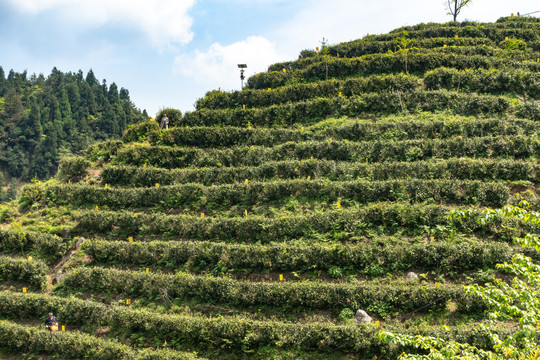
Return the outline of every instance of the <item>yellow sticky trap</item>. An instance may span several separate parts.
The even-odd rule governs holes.
[[[149,272],[149,268],[146,268],[145,271],[147,274]]]
[[[249,124],[248,129],[253,129],[252,125],[250,125]]]
[[[65,325],[62,325],[61,327],[61,331],[63,331],[64,333],[65,329]]]
[[[375,321],[375,327],[380,327],[380,321]]]
[[[304,126],[302,126],[301,129],[302,133],[304,130]]]
[[[104,187],[107,188],[110,186],[107,184],[106,183]]]
[[[337,53],[337,57],[339,58],[339,53]]]
[[[511,13],[511,17],[514,17],[514,15],[515,14]]]
[[[307,179],[309,182],[311,180],[311,176],[308,176]]]
[[[95,210],[98,210],[99,209],[98,205],[96,205]]]
[[[154,122],[156,120],[154,118],[150,118],[149,120],[150,122]]]
[[[32,259],[32,256],[28,256],[28,260],[31,261],[32,261],[33,257]]]
[[[205,214],[202,212],[201,211],[200,217],[203,218],[205,217]]]
[[[283,68],[282,70],[285,74],[287,70],[286,69],[286,68]]]
[[[159,183],[155,183],[155,187],[158,188],[159,188],[160,184]]]
[[[144,165],[143,163],[143,168],[146,168],[147,166],[146,162]]]
[[[165,339],[164,344],[165,347],[167,345],[167,341]]]
[[[189,129],[189,127],[190,126],[186,125],[186,129]]]
[[[23,287],[22,290],[23,293],[26,293],[27,292],[27,288],[25,287]]]
[[[134,213],[134,217],[137,218],[139,214],[140,213]]]
[[[271,88],[268,88],[268,91],[271,91]]]
[[[247,209],[246,208],[245,213],[244,211],[246,218],[248,214],[248,213]]]
[[[430,242],[434,242],[435,239],[433,235],[432,237],[431,235]]]
[[[437,287],[441,284],[439,282],[435,282],[434,287]]]
[[[133,238],[131,235],[129,238],[128,236],[128,241],[131,242],[133,242]]]
[[[332,138],[329,138],[329,142],[332,142]]]
[[[71,184],[71,180],[68,180],[68,184]]]
[[[456,33],[455,38],[458,39],[459,39],[459,37]]]
[[[339,92],[339,96],[342,96],[342,92]]]
[[[540,62],[540,58],[537,58],[537,62]]]
[[[506,35],[505,40],[508,40],[510,38],[507,36]]]
[[[247,185],[249,181],[248,179],[245,179],[245,184]]]
[[[245,104],[243,104],[243,109],[245,109]]]
[[[282,281],[283,281],[283,274],[279,274],[279,280]]]
[[[366,158],[366,163],[368,163],[368,158]]]
[[[126,305],[130,305],[131,304],[131,300],[130,299],[126,299]]]
[[[316,51],[319,51],[319,47],[316,47]]]
[[[221,91],[221,88],[219,86],[218,91]]]
[[[443,48],[446,48],[447,46],[447,44],[445,44],[444,43]]]
[[[338,209],[339,208],[341,207],[341,203],[338,201],[336,204]]]

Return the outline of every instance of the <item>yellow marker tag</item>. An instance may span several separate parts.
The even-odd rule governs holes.
[[[131,242],[133,242],[133,237],[129,236],[131,237],[128,237],[128,241]]]
[[[159,183],[155,183],[155,187],[158,188],[159,188],[160,184]]]
[[[279,280],[282,281],[283,281],[283,274],[279,274]]]
[[[203,214],[202,212],[200,215],[201,218],[204,218],[205,216],[204,212]]]
[[[341,207],[341,203],[338,201],[336,204],[339,209]]]
[[[146,162],[144,165],[143,163],[143,168],[146,168],[147,166]]]
[[[245,109],[245,103],[243,106],[243,109]]]
[[[65,331],[65,325],[62,325],[61,330],[61,331]]]
[[[247,186],[248,182],[248,179],[245,179],[245,183]]]
[[[137,218],[139,214],[140,213],[134,213],[134,217]]]
[[[25,287],[23,287],[22,290],[23,293],[26,293],[27,292],[27,288]]]
[[[28,256],[28,260],[31,261],[32,261],[33,257],[32,259],[32,256]]]
[[[149,272],[149,268],[146,268],[145,271],[147,274]]]
[[[249,215],[248,214],[247,208],[245,211],[245,216]]]
[[[509,39],[508,35],[506,38],[505,36],[505,40],[508,40]]]

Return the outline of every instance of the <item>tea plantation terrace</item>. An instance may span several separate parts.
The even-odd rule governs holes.
[[[130,126],[122,138],[90,145],[82,156],[64,158],[55,179],[25,185],[18,201],[0,206],[0,353],[23,358],[26,354],[57,355],[66,358],[147,359],[394,359],[404,352],[419,353],[417,349],[380,342],[378,334],[381,329],[404,334],[421,334],[467,342],[485,350],[493,344],[476,326],[484,320],[485,303],[462,290],[464,285],[509,278],[494,267],[521,253],[540,261],[538,252],[514,245],[513,239],[537,228],[520,220],[495,216],[490,223],[477,221],[481,210],[528,202],[530,210],[539,210],[538,183],[540,148],[540,20],[530,17],[507,17],[492,23],[421,24],[301,53],[299,59],[271,65],[268,71],[251,77],[242,91],[227,92],[212,90],[198,100],[194,111],[170,119],[171,129],[159,130],[159,119]],[[65,330],[50,334],[41,325],[47,312],[53,312]],[[513,322],[502,322],[494,328],[501,338],[515,330]],[[399,37],[413,40],[409,48],[398,50]],[[363,310],[371,317],[363,323],[356,311]],[[467,211],[469,218],[456,217],[456,211]]]

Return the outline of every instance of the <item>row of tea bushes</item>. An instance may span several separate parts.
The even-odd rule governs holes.
[[[314,83],[300,84],[294,84],[276,89],[270,89],[258,90],[248,89],[241,91],[228,92],[214,91],[209,92],[202,98],[197,101],[196,106],[196,110],[205,109],[218,109],[240,107],[244,105],[249,108],[275,105],[290,102],[295,102],[302,101],[319,97],[331,97],[341,93],[345,96],[358,95],[362,93],[387,91],[389,90],[407,92],[419,87],[421,83],[419,78],[415,76],[402,74],[393,74],[389,75],[375,75],[367,77],[355,78],[351,78],[343,80],[337,80],[333,79]]]
[[[323,80],[327,79],[326,70],[328,68],[328,78],[342,78],[363,75],[398,73],[405,72],[405,55],[407,60],[407,70],[412,73],[422,74],[430,70],[442,67],[456,68],[460,70],[471,69],[510,68],[523,69],[535,72],[540,71],[540,66],[533,54],[529,62],[516,61],[498,56],[466,55],[456,54],[451,52],[434,50],[426,52],[411,52],[406,54],[399,52],[391,54],[372,54],[353,58],[319,57],[317,62],[307,63],[305,68],[287,72],[275,71],[259,73],[249,78],[247,84],[249,89],[272,89],[296,82],[305,82]]]
[[[446,159],[460,157],[485,158],[495,158],[506,157],[518,159],[526,159],[540,156],[540,140],[535,136],[510,136],[467,138],[460,136],[448,139],[433,139],[400,141],[386,140],[363,142],[337,141],[333,140],[321,141],[293,142],[284,143],[271,148],[248,146],[241,146],[224,149],[214,149],[186,148],[162,146],[135,145],[118,149],[111,163],[117,165],[130,165],[143,166],[150,165],[163,168],[208,167],[260,166],[272,161],[314,159],[373,163],[402,161],[411,162],[435,158]]]
[[[190,126],[232,126],[247,127],[251,126],[272,127],[284,127],[311,124],[326,118],[347,116],[352,117],[361,116],[367,113],[386,114],[427,111],[435,112],[446,111],[459,115],[494,116],[515,116],[536,121],[540,120],[540,106],[535,102],[522,102],[518,100],[513,101],[505,96],[484,95],[456,92],[452,92],[445,90],[417,90],[403,93],[389,91],[377,93],[365,93],[349,97],[339,96],[328,98],[318,98],[300,102],[283,104],[260,108],[250,108],[220,109],[216,110],[204,109],[184,114],[181,125]]]
[[[184,206],[205,206],[209,208],[228,208],[234,205],[250,206],[255,205],[260,206],[281,203],[292,197],[315,201],[335,202],[344,199],[364,204],[385,201],[401,201],[415,203],[423,202],[457,204],[478,204],[486,206],[500,207],[506,204],[510,197],[510,190],[507,184],[499,182],[487,182],[475,180],[423,180],[417,179],[373,181],[354,180],[350,181],[301,180],[280,180],[207,186],[200,184],[187,184],[142,188],[107,188],[85,185],[64,185],[44,186],[35,184],[27,185],[22,190],[21,199],[31,199],[35,201],[46,202],[48,206],[63,205],[99,205],[117,209],[159,206],[163,208],[178,208]]]
[[[38,355],[47,354],[51,356],[61,356],[61,358],[71,359],[130,360],[188,360],[203,359],[194,355],[171,350],[156,350],[152,349],[134,350],[128,346],[115,341],[101,338],[78,332],[53,332],[43,329],[24,326],[4,320],[0,320],[0,350],[9,353],[21,354],[21,353]]]
[[[311,212],[307,214],[294,214],[272,218],[250,215],[242,217],[200,217],[192,216],[136,213],[125,211],[81,211],[74,213],[73,217],[77,224],[73,231],[90,236],[101,233],[109,236],[134,237],[136,241],[139,236],[166,236],[178,240],[183,239],[255,244],[259,242],[264,244],[301,238],[313,239],[317,234],[325,234],[340,240],[362,235],[374,230],[392,233],[398,230],[403,234],[423,235],[427,229],[440,227],[450,230],[447,216],[451,208],[443,205],[415,205],[395,203],[374,203],[358,208],[339,209]],[[496,239],[511,242],[513,238],[523,235],[529,228],[517,220],[509,219],[500,219],[488,228],[483,227],[473,220],[464,220],[456,221],[453,226],[464,233],[481,232]]]
[[[423,80],[426,87],[433,90],[444,88],[450,90],[461,90],[467,92],[477,92],[497,94],[507,92],[514,92],[528,96],[534,99],[540,99],[540,73],[521,70],[500,69],[478,70],[459,70],[451,68],[441,68],[427,72]]]
[[[354,284],[344,283],[328,283],[308,281],[296,282],[255,282],[188,274],[166,275],[167,274],[119,270],[95,267],[91,268],[79,267],[66,274],[62,285],[68,289],[103,293],[122,294],[150,299],[160,298],[165,293],[172,299],[196,299],[206,303],[225,304],[236,306],[269,306],[284,309],[300,308],[305,309],[321,309],[332,310],[338,313],[343,307],[364,308],[377,303],[383,303],[388,307],[388,311],[403,313],[420,310],[424,311],[445,309],[448,301],[454,301],[458,306],[460,311],[477,311],[482,308],[481,303],[466,295],[461,286],[435,284],[431,285],[403,283],[387,284],[383,285],[377,281]]]
[[[357,179],[372,180],[383,180],[415,178],[420,179],[437,179],[478,180],[492,181],[497,180],[522,181],[538,182],[537,176],[540,172],[540,164],[530,161],[507,159],[484,159],[454,158],[448,159],[408,162],[364,163],[366,162],[340,162],[325,160],[290,160],[275,162],[270,162],[254,167],[227,167],[171,169],[119,165],[115,166],[111,165],[104,167],[100,176],[101,182],[110,186],[152,187],[157,183],[165,185],[196,183],[208,186],[220,184],[229,184],[245,182],[245,178],[251,181],[260,181],[282,179],[327,179],[333,181],[345,181]]]
[[[4,256],[0,256],[0,282],[13,282],[31,287],[38,290],[43,290],[46,288],[47,280],[48,268],[45,263],[38,260],[17,258],[8,257]]]
[[[365,273],[375,276],[397,271],[406,271],[410,269],[435,270],[440,274],[488,268],[494,268],[497,263],[508,262],[517,251],[505,243],[467,239],[459,242],[421,242],[398,246],[392,243],[382,244],[378,241],[351,245],[312,243],[308,245],[296,245],[276,243],[270,245],[214,243],[206,241],[198,242],[184,241],[178,242],[174,241],[130,242],[124,241],[90,240],[83,245],[85,253],[91,257],[94,264],[118,264],[124,266],[150,266],[154,268],[166,267],[177,269],[189,264],[195,265],[206,264],[206,269],[212,269],[218,264],[234,271],[244,272],[277,271],[305,271],[317,269],[326,271],[335,266]]]
[[[0,252],[7,254],[11,253],[24,254],[25,252],[36,253],[51,262],[59,260],[67,251],[70,245],[71,239],[64,239],[58,236],[44,233],[28,231],[22,231],[6,230],[0,229]]]
[[[323,323],[302,324],[271,321],[255,321],[238,316],[213,318],[164,314],[159,314],[147,310],[116,307],[107,307],[102,304],[89,300],[32,294],[19,295],[0,291],[0,299],[7,316],[11,318],[34,318],[36,314],[45,314],[51,310],[67,322],[77,324],[93,324],[110,327],[115,330],[139,334],[157,344],[163,344],[167,339],[170,346],[177,349],[194,348],[201,351],[223,348],[232,351],[243,351],[265,346],[288,349],[295,348],[312,351],[333,352],[337,347],[344,352],[370,353],[385,359],[394,359],[404,350],[398,347],[391,348],[376,340],[379,329],[372,325],[356,326],[340,326]],[[416,334],[416,333],[464,341],[468,340],[477,347],[484,348],[491,344],[488,338],[475,328],[468,326],[452,326],[445,330],[433,327],[413,327],[408,329],[393,325],[388,325],[387,329]],[[497,332],[502,335],[508,333],[508,329],[497,328]],[[149,357],[144,359],[162,359],[158,357]],[[150,349],[141,351],[159,351]]]
[[[464,117],[449,118],[449,116],[429,116],[424,114],[416,119],[412,116],[379,120],[377,122],[339,119],[340,120],[328,120],[328,124],[336,125],[322,128],[306,129],[258,128],[226,126],[222,127],[206,127],[202,126],[173,128],[168,131],[153,131],[146,134],[151,145],[207,147],[227,147],[243,145],[265,146],[270,147],[290,141],[298,142],[314,140],[318,141],[331,139],[336,140],[367,141],[386,139],[404,140],[425,139],[444,139],[459,136],[468,137],[527,135],[532,136],[540,130],[540,124],[535,121],[520,119],[483,119]],[[61,163],[61,170],[64,171]]]

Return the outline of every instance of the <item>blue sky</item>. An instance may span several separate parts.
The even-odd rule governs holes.
[[[403,25],[411,25],[422,22],[444,22],[450,19],[446,12],[443,0],[398,1],[394,0],[202,0],[0,0],[0,64],[6,72],[10,70],[49,75],[54,66],[64,72],[92,69],[98,78],[128,89],[135,104],[153,116],[162,108],[171,107],[191,111],[196,100],[212,89],[232,90],[241,87],[237,63],[248,63],[247,76],[264,70],[273,62],[295,59],[301,50],[318,46],[323,37],[334,43],[360,38],[367,34],[383,33]],[[460,16],[460,20],[492,21],[516,12],[526,13],[540,10],[538,0],[473,0]]]

